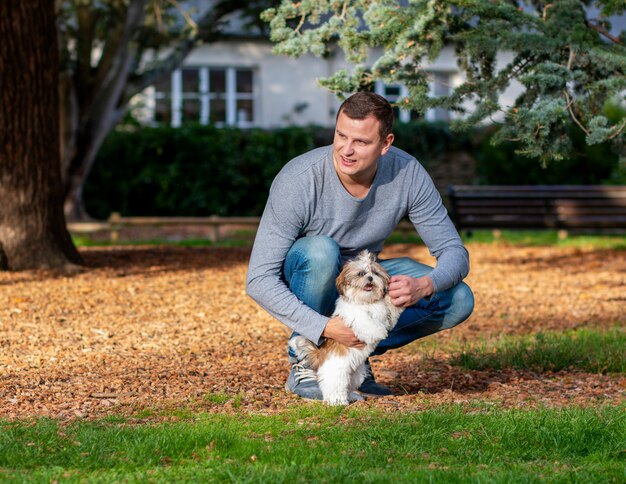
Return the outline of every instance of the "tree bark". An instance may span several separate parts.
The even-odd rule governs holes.
[[[17,270],[34,269],[53,269],[70,270],[82,262],[67,230],[64,217],[59,148],[59,63],[57,45],[56,19],[53,0],[0,1],[0,265],[1,269]]]

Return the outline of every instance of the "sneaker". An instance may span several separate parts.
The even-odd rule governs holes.
[[[316,372],[312,369],[306,366],[301,362],[295,362],[292,365],[285,387],[286,391],[293,393],[304,399],[323,400],[323,396],[321,390],[317,381]],[[351,401],[361,401],[365,399],[356,392],[351,392],[349,399]]]
[[[358,391],[364,395],[376,397],[392,395],[393,394],[392,390],[387,387],[376,382],[369,360],[366,360],[365,365],[366,376]]]
[[[292,364],[290,373],[285,386],[286,391],[293,393],[303,398],[307,399],[322,400],[323,396],[317,381],[316,373],[313,369],[309,368],[299,361]]]

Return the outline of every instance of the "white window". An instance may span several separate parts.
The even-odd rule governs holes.
[[[451,74],[444,72],[432,72],[432,82],[430,83],[431,95],[437,97],[446,96],[450,94],[451,88]],[[426,112],[426,119],[430,121],[450,121],[450,112],[445,109],[437,107]]]
[[[408,90],[405,85],[397,84],[386,84],[381,80],[375,82],[375,92],[386,98],[389,102],[394,103],[408,96]],[[431,76],[430,91],[432,96],[443,96],[450,94],[450,74],[446,72],[432,72]],[[429,121],[450,121],[450,112],[441,108],[435,108],[427,111],[424,118]],[[394,111],[397,119],[401,122],[408,122],[420,118],[416,112],[411,110],[406,110],[394,107]]]
[[[155,86],[155,121],[178,127],[185,123],[214,124],[220,126],[227,125],[243,127],[251,127],[255,122],[254,69],[230,67],[184,67],[173,72],[170,78],[163,81]]]

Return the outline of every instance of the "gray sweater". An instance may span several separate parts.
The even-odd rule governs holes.
[[[364,249],[377,253],[382,250],[384,242],[403,217],[407,215],[437,261],[436,267],[430,275],[436,292],[457,285],[469,272],[469,255],[449,217],[440,196],[428,174],[415,158],[394,146],[378,161],[377,172],[367,196],[361,199],[351,196],[342,185],[334,168],[332,157],[332,145],[310,151],[288,162],[273,181],[251,254],[247,277],[247,292],[258,304],[283,323],[318,344],[329,318],[316,312],[298,300],[281,278],[282,268],[287,252],[299,237],[322,235],[330,237],[338,243],[345,261]]]

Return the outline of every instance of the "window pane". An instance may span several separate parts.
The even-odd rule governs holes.
[[[226,105],[225,100],[221,99],[212,99],[210,102],[210,110],[209,121],[213,124],[218,123],[222,123],[226,122]]]
[[[183,99],[182,110],[182,119],[184,123],[195,123],[199,122],[200,118],[200,111],[201,107],[199,99],[195,99]]]
[[[434,120],[439,121],[449,121],[450,119],[450,112],[442,108],[434,108]]]
[[[165,124],[169,124],[171,121],[171,100],[169,96],[165,96],[156,99],[155,115],[154,117],[155,121]]]
[[[183,92],[192,93],[197,93],[199,90],[199,70],[195,68],[186,68],[182,70],[182,88]]]
[[[395,101],[398,96],[399,98],[400,94],[400,86],[385,86],[385,96],[389,98],[390,101]]]
[[[238,124],[244,124],[251,123],[254,121],[253,100],[237,100],[237,115],[236,120]]]
[[[253,93],[253,75],[252,70],[244,69],[246,70],[238,70],[236,74],[236,89],[238,93]]]
[[[434,85],[433,92],[435,96],[444,96],[449,94],[450,90],[450,84],[449,75],[445,73],[434,73],[433,77],[433,81]]]
[[[210,92],[215,93],[225,93],[226,89],[226,71],[223,69],[211,69],[210,71],[209,80]]]
[[[419,112],[412,110],[411,109],[410,116],[410,120],[412,121],[423,120],[424,118],[424,116],[417,113]]]
[[[155,91],[157,92],[166,93],[168,96],[171,92],[171,76],[169,73],[167,76],[160,81],[156,83],[155,84]]]

